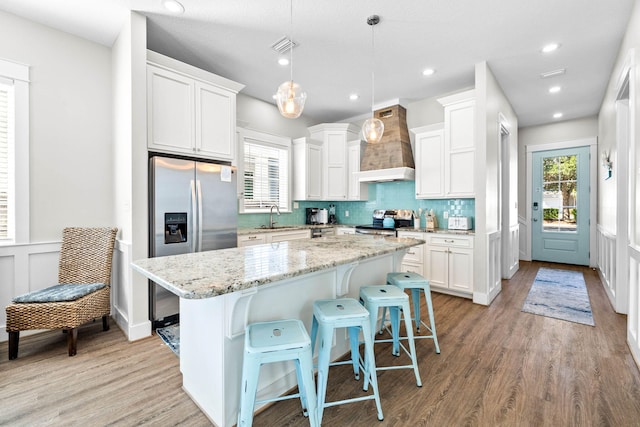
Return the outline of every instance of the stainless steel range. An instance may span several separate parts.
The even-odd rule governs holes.
[[[413,227],[413,211],[409,210],[374,210],[371,224],[361,225],[356,226],[355,230],[357,234],[370,234],[388,236],[397,236],[397,229]]]

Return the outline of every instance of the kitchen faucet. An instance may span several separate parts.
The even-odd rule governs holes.
[[[276,208],[278,217],[280,214],[279,206],[277,205],[272,205],[270,208],[270,217],[269,228],[273,228],[274,226],[277,222],[274,222],[273,219],[273,208]]]

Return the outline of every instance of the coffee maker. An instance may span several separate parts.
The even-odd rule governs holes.
[[[337,224],[337,220],[336,215],[335,205],[331,204],[329,206],[329,216],[328,220],[329,224]]]
[[[317,208],[306,208],[306,218],[305,223],[309,225],[313,225],[318,224],[318,213],[319,209]]]

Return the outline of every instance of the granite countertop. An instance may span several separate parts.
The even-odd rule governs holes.
[[[207,298],[247,289],[273,282],[337,266],[423,244],[424,240],[415,239],[357,235],[343,235],[299,240],[170,256],[139,260],[132,263],[132,268],[180,297],[190,299]]]
[[[286,225],[276,226],[275,228],[261,227],[246,227],[238,228],[237,233],[239,235],[257,234],[264,233],[270,233],[283,231],[300,230],[312,229],[321,228],[339,228],[343,227],[348,228],[352,228],[356,226],[355,224],[306,224],[302,225]]]
[[[438,228],[433,230],[429,230],[425,228],[419,228],[417,229],[409,227],[404,228],[400,228],[396,230],[400,231],[419,232],[425,233],[444,234],[453,234],[462,235],[475,236],[475,230],[454,230]]]

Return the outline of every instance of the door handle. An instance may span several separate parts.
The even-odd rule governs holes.
[[[539,220],[537,218],[533,218],[533,221],[536,222]]]

